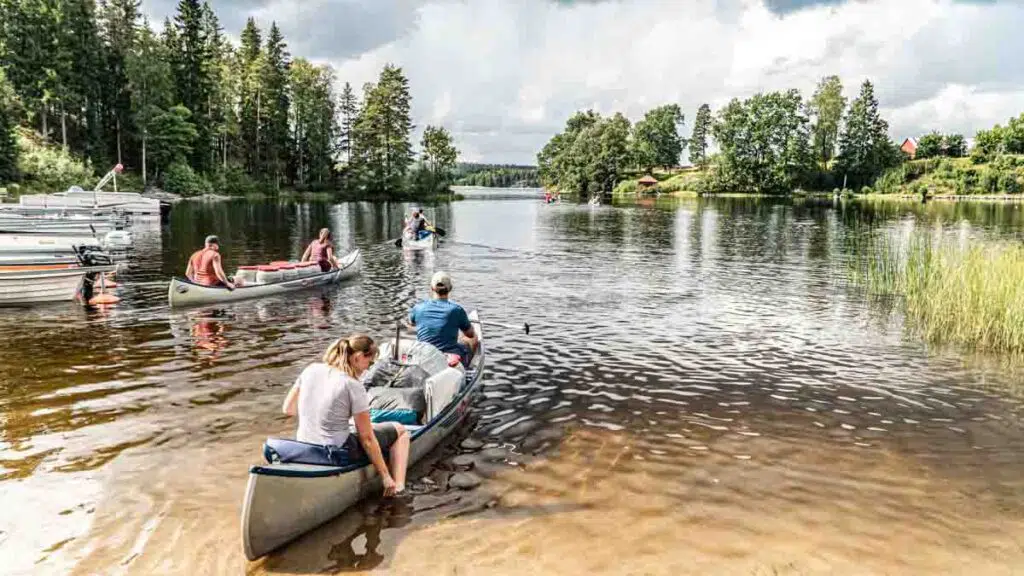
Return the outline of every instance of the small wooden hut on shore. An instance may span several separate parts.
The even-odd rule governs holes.
[[[658,181],[652,176],[648,174],[644,176],[638,180],[639,188],[639,192],[649,192],[652,188],[658,184]]]

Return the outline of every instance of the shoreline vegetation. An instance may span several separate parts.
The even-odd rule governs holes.
[[[975,352],[1008,354],[1016,358],[1024,358],[1024,248],[1008,242],[970,239],[965,241],[920,230],[913,230],[904,237],[868,236],[857,240],[847,265],[847,276],[852,284],[865,290],[870,297],[896,298],[897,309],[904,315],[906,329],[930,343],[956,346]]]
[[[142,15],[139,0],[73,0],[53,6],[28,2],[0,2],[0,186],[11,195],[60,192],[75,184],[88,189],[117,163],[123,166],[117,189],[143,192],[157,189],[187,197],[213,193],[237,197],[315,195],[372,200],[423,200],[449,196],[459,153],[445,127],[425,126],[417,151],[412,144],[411,96],[409,82],[402,69],[386,63],[376,81],[363,86],[361,99],[347,82],[338,94],[334,69],[289,54],[287,42],[274,22],[266,30],[250,17],[234,43],[224,31],[209,1],[179,0],[174,15],[155,27]]]
[[[619,112],[605,117],[593,110],[578,111],[567,120],[564,130],[553,137],[536,156],[541,185],[566,196],[585,199],[597,196],[621,200],[659,194],[681,197],[722,195],[789,196],[816,195],[927,198],[1013,197],[1024,192],[1024,114],[977,134],[970,150],[963,135],[931,133],[899,146],[888,137],[888,124],[881,114],[871,81],[864,81],[857,96],[848,105],[839,76],[823,77],[810,99],[805,100],[796,89],[756,94],[744,100],[734,99],[714,115],[707,103],[699,107],[689,139],[681,136],[686,118],[676,103],[653,108],[634,124]],[[679,167],[683,151],[689,149],[690,166]]]

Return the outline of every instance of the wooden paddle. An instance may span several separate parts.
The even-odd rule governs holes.
[[[436,234],[441,237],[445,237],[447,234],[446,230],[438,227],[428,226],[428,230]],[[398,236],[393,242],[396,247],[401,248],[403,244],[403,238]]]
[[[529,335],[530,331],[530,325],[524,322],[522,326],[519,326],[492,321],[489,320],[485,321],[476,320],[471,322],[477,323],[496,326],[512,330],[517,330],[521,329],[524,330],[525,334]]]

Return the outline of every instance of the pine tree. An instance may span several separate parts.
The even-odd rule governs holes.
[[[158,120],[170,107],[173,100],[174,85],[166,45],[167,35],[162,42],[151,30],[148,24],[145,20],[139,30],[135,48],[126,61],[126,73],[129,83],[129,91],[131,102],[131,123],[137,127],[140,150],[140,168],[144,186],[148,181],[148,149],[151,137],[161,138],[158,133]],[[158,166],[158,170],[167,166]]]
[[[196,125],[197,140],[192,149],[189,159],[191,165],[199,171],[205,171],[209,164],[210,156],[209,152],[212,130],[210,124],[210,99],[212,88],[210,74],[211,69],[210,62],[212,58],[207,28],[204,24],[204,6],[197,0],[180,0],[174,20],[175,33],[172,38],[173,44],[168,45],[170,61],[179,102],[189,110],[192,121]]]
[[[89,157],[95,165],[109,165],[109,159],[103,143],[104,126],[102,73],[106,59],[105,48],[99,37],[94,0],[62,0],[60,7],[58,45],[58,57],[65,76],[60,81],[61,91],[60,101],[61,139],[64,147]]]
[[[710,106],[705,103],[700,106],[695,118],[693,131],[689,143],[689,147],[690,151],[689,158],[692,163],[702,169],[706,167],[708,142],[712,124],[712,118]]]
[[[358,103],[350,84],[346,81],[340,99],[339,112],[340,116],[339,137],[339,152],[342,156],[344,164],[347,167],[351,162],[353,142],[353,132],[354,126],[358,113]]]
[[[401,192],[404,188],[409,167],[414,158],[410,137],[413,126],[410,115],[411,102],[408,81],[399,67],[387,64],[382,71],[377,84],[367,84],[364,88],[364,102],[353,132],[353,158],[355,171],[361,179],[361,186],[368,191],[384,196]]]
[[[100,31],[106,50],[107,69],[105,81],[100,84],[103,88],[104,114],[104,126],[109,135],[107,139],[107,152],[112,153],[118,163],[125,163],[125,154],[131,147],[131,136],[135,133],[132,123],[131,96],[128,88],[127,61],[135,49],[140,13],[140,0],[102,0],[100,7]]]
[[[335,100],[332,88],[334,81],[334,71],[328,66],[315,66],[301,57],[293,62],[289,71],[290,98],[292,114],[291,124],[293,128],[293,172],[299,183],[304,185],[314,181],[320,185],[330,177],[330,173],[337,129],[335,118]]]
[[[261,173],[260,146],[261,138],[260,129],[263,119],[262,69],[265,62],[263,54],[261,33],[254,19],[249,18],[241,34],[240,43],[236,61],[236,72],[239,82],[240,93],[239,98],[239,127],[243,152],[244,164],[248,173],[258,178]]]
[[[232,113],[225,89],[226,69],[231,50],[229,42],[223,37],[223,32],[218,19],[207,1],[202,4],[202,25],[206,42],[207,59],[204,63],[206,69],[205,74],[209,82],[206,105],[206,114],[209,123],[208,130],[210,139],[207,144],[210,156],[208,166],[212,169],[218,165],[226,166],[228,116]]]
[[[866,80],[861,87],[860,94],[851,104],[846,117],[844,129],[839,142],[840,152],[836,159],[835,170],[837,175],[848,177],[848,185],[859,186],[869,184],[886,169],[894,165],[899,159],[898,151],[889,139],[887,122],[880,117],[872,83]]]
[[[268,106],[261,131],[267,174],[275,188],[279,188],[286,168],[289,163],[289,139],[288,116],[289,105],[287,79],[289,60],[286,44],[276,24],[272,23],[265,49],[266,64],[263,68],[262,86]]]
[[[58,12],[45,0],[4,0],[0,14],[0,29],[5,47],[2,53],[3,59],[0,64],[5,70],[10,83],[29,113],[28,121],[38,128],[45,141],[50,136],[50,109],[61,73],[56,57],[58,42]]]

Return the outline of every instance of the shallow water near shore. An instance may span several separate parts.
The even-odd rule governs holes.
[[[1020,372],[992,357],[974,357],[952,349],[933,349],[904,334],[900,317],[847,284],[841,275],[852,235],[893,227],[941,226],[953,234],[1009,239],[1024,238],[1021,205],[910,204],[716,199],[615,207],[552,203],[510,194],[427,207],[427,216],[449,232],[434,255],[405,255],[388,241],[398,236],[405,204],[181,203],[166,226],[140,230],[119,282],[120,305],[104,311],[60,305],[0,311],[0,574],[295,574],[356,572],[464,574],[1018,574],[1024,571],[1024,437]],[[501,324],[531,323],[530,334],[495,326],[484,328],[489,356],[484,388],[464,429],[412,471],[411,498],[393,503],[370,499],[327,525],[254,563],[244,561],[238,521],[248,466],[260,462],[263,439],[295,430],[278,408],[290,382],[339,335],[360,330],[386,339],[438,268],[455,277],[454,300]],[[170,310],[166,302],[167,283],[209,232],[220,235],[226,266],[296,257],[321,226],[331,226],[340,252],[359,247],[366,262],[361,277],[332,288],[200,309]]]

